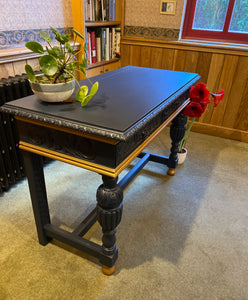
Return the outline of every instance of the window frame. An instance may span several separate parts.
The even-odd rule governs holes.
[[[188,0],[186,4],[181,39],[185,39],[204,40],[216,42],[216,41],[221,42],[235,43],[244,44],[248,44],[248,33],[244,33],[228,32],[228,30],[231,20],[233,10],[235,2],[235,0],[229,0],[229,2],[225,20],[224,26],[222,31],[213,31],[192,29],[195,12],[196,4],[197,0]]]

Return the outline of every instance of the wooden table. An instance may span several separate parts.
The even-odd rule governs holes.
[[[23,150],[23,154],[38,235],[40,244],[45,245],[53,238],[98,258],[103,267],[103,273],[108,274],[113,274],[118,254],[115,233],[122,216],[123,190],[145,165],[149,161],[161,163],[168,167],[168,175],[174,175],[177,164],[177,154],[179,144],[185,132],[186,118],[181,112],[188,102],[189,91],[191,86],[200,78],[197,74],[128,66],[108,73],[93,77],[92,82],[99,80],[99,90],[96,95],[87,106],[82,108],[75,100],[71,103],[47,103],[40,100],[34,95],[10,102],[1,107],[1,111],[15,116],[20,138],[19,147]],[[47,157],[77,166],[102,175],[103,183],[97,190],[97,206],[88,216],[72,233],[66,231],[51,224],[43,171],[43,156]],[[171,122],[170,133],[172,142],[169,158],[142,151],[164,127]],[[91,242],[83,237],[97,219],[103,230],[102,245]],[[136,157],[140,158],[139,162],[134,166],[122,180],[118,183],[118,176]],[[88,84],[88,81],[82,81],[81,84]]]

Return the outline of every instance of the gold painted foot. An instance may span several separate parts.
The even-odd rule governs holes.
[[[175,175],[175,168],[169,168],[167,172],[168,175],[173,176]]]
[[[104,275],[108,275],[108,276],[112,275],[115,271],[115,265],[111,267],[108,267],[103,265],[102,267],[102,271]]]

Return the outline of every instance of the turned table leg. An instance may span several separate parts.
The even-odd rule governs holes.
[[[97,218],[100,225],[101,225],[103,234],[102,241],[103,252],[107,255],[115,255],[116,259],[118,254],[118,250],[116,246],[116,236],[115,238],[116,228],[121,221],[123,205],[122,204],[123,196],[123,192],[121,188],[117,183],[118,177],[114,178],[102,175],[103,183],[97,190]],[[112,275],[115,270],[115,261],[110,265],[102,267],[102,270],[105,275]]]
[[[178,156],[177,154],[179,150],[179,146],[181,141],[184,136],[186,128],[187,118],[182,112],[172,121],[172,124],[170,128],[170,135],[172,142],[171,150],[168,163],[167,165],[169,168],[167,172],[167,174],[171,176],[175,175],[175,169],[178,163]]]

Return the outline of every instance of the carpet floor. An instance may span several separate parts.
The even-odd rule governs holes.
[[[102,274],[100,264],[91,257],[54,240],[46,246],[41,246],[38,242],[26,178],[14,186],[7,192],[0,195],[0,299],[37,299],[51,300],[58,299],[170,299],[202,299],[207,300],[219,299],[248,300],[248,148],[248,144],[191,132],[187,142],[188,154],[185,163],[177,168],[175,177],[166,176],[167,167],[150,162],[124,191],[124,207],[122,220],[117,230],[117,244],[119,252],[115,275],[107,276]],[[101,177],[97,174],[59,162],[51,162],[44,169],[52,223],[70,231],[96,206],[95,194],[97,188],[101,183]],[[170,142],[167,129],[149,145],[147,150],[158,154],[169,155]],[[87,234],[87,238],[95,242],[101,242],[101,230],[97,222]],[[128,171],[124,170],[120,178]]]

